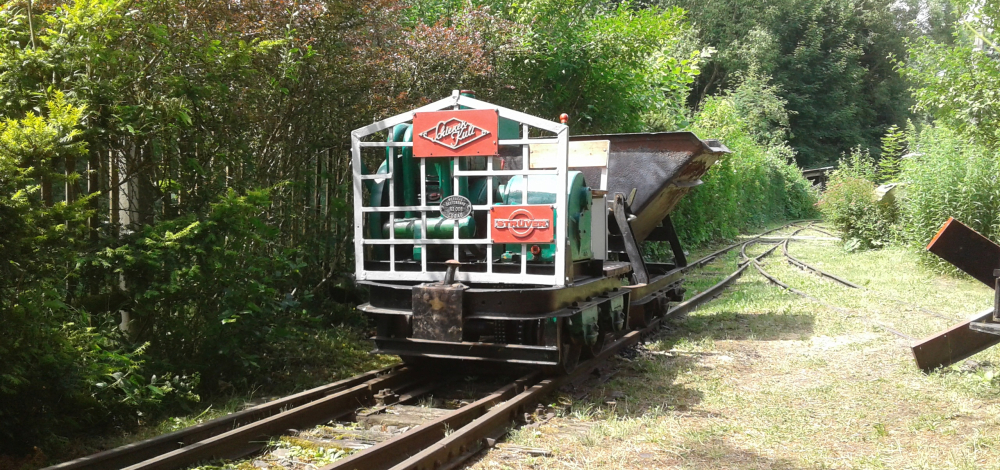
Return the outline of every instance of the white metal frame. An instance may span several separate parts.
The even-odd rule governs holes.
[[[435,281],[443,278],[444,272],[427,271],[427,251],[421,254],[422,271],[396,271],[395,249],[389,248],[389,271],[364,270],[365,245],[455,245],[455,259],[458,259],[459,245],[487,245],[486,273],[458,271],[456,281],[471,283],[497,283],[563,286],[569,283],[567,254],[567,190],[569,131],[568,126],[495,105],[462,95],[456,89],[451,96],[414,110],[409,111],[352,131],[351,138],[354,207],[356,280],[391,281]],[[527,244],[521,244],[520,273],[494,273],[494,245],[489,232],[480,238],[459,239],[457,223],[452,239],[427,239],[427,212],[438,212],[438,206],[428,206],[426,199],[426,158],[418,158],[420,169],[421,200],[419,206],[397,206],[394,194],[393,158],[388,159],[388,174],[361,174],[361,147],[412,147],[411,142],[382,142],[362,141],[367,137],[403,123],[411,123],[416,113],[460,108],[497,110],[499,116],[520,123],[521,138],[498,141],[501,146],[521,145],[523,161],[521,170],[493,170],[493,158],[488,158],[486,171],[459,170],[459,157],[451,158],[453,186],[457,190],[459,177],[478,176],[489,176],[487,205],[473,205],[473,211],[482,210],[488,211],[493,205],[493,177],[524,175],[525,186],[530,175],[556,175],[562,189],[556,191],[555,253],[554,274],[528,274],[527,269]],[[363,234],[365,214],[376,212],[389,212],[389,226],[393,228],[394,212],[420,212],[422,221],[420,239],[396,239],[394,229],[389,229],[388,239],[366,239]],[[557,165],[556,169],[530,170],[528,144],[557,144]],[[363,199],[363,185],[365,180],[388,180],[389,207],[365,207]],[[532,127],[555,134],[555,138],[529,138],[529,131]],[[487,211],[487,228],[492,226],[491,217]],[[523,195],[527,198],[527,186]]]

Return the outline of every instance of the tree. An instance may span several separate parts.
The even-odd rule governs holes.
[[[953,3],[960,19],[951,37],[938,35],[917,38],[909,43],[910,60],[901,65],[901,71],[914,82],[913,91],[917,109],[927,113],[941,124],[972,138],[975,142],[993,149],[1000,147],[1000,131],[995,124],[1000,117],[1000,34],[995,30],[1000,17],[1000,5],[995,2],[975,2],[960,0]]]
[[[910,100],[906,81],[895,72],[890,57],[905,57],[905,38],[919,33],[912,22],[918,15],[917,2],[904,3],[887,0],[767,0],[763,2],[664,0],[660,4],[679,6],[688,10],[701,40],[719,51],[698,79],[690,100],[696,105],[712,94],[732,87],[747,73],[768,77],[788,104],[791,142],[801,166],[809,166],[836,161],[838,156],[858,144],[877,149],[879,138],[890,125],[904,125],[909,115]]]

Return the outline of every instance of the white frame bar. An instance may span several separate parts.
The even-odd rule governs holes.
[[[520,273],[498,273],[494,268],[494,243],[488,232],[485,238],[459,239],[457,223],[453,230],[453,239],[428,239],[427,234],[427,212],[438,212],[438,206],[428,206],[426,198],[427,163],[425,158],[419,158],[421,199],[419,206],[396,206],[393,172],[396,148],[412,147],[412,142],[367,142],[362,139],[400,124],[411,122],[416,113],[466,107],[472,109],[495,109],[500,117],[518,122],[521,126],[521,138],[500,140],[499,146],[522,146],[522,170],[494,170],[494,157],[487,157],[487,170],[460,170],[458,157],[451,157],[453,188],[457,194],[460,177],[486,176],[488,187],[487,205],[473,205],[473,210],[487,210],[487,227],[492,225],[490,210],[494,202],[492,189],[497,177],[521,175],[524,179],[523,204],[527,203],[527,177],[538,175],[554,175],[561,187],[565,188],[568,180],[568,126],[463,96],[456,89],[451,96],[414,110],[351,131],[351,155],[353,180],[355,235],[355,271],[357,280],[412,281],[436,281],[441,279],[444,272],[427,272],[427,247],[434,245],[453,245],[456,259],[462,245],[487,245],[486,273],[459,271],[455,279],[461,282],[476,282],[565,286],[572,280],[567,277],[569,263],[567,239],[568,218],[562,215],[556,219],[554,243],[556,247],[553,274],[528,274],[527,244],[521,244]],[[528,148],[529,144],[554,144],[558,146],[557,169],[530,170]],[[388,174],[361,174],[361,148],[388,148],[391,156],[387,164]],[[395,237],[394,221],[396,212],[419,212],[421,221],[420,239],[399,239]],[[396,271],[394,245],[421,246],[421,271]],[[367,207],[363,198],[364,181],[383,181],[388,179],[389,207]],[[364,239],[364,225],[366,213],[388,213],[390,230],[386,239]],[[389,246],[389,271],[369,271],[364,268],[366,246]],[[563,190],[556,192],[555,214],[567,215],[567,192]],[[556,137],[529,138],[531,127],[552,134]]]

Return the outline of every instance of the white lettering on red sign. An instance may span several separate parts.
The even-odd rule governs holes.
[[[510,233],[519,238],[524,238],[530,236],[535,229],[549,229],[551,222],[549,219],[534,219],[529,211],[522,209],[518,209],[511,213],[508,219],[494,219],[494,228],[499,229],[505,229],[510,231]]]
[[[452,118],[445,121],[441,121],[435,126],[424,131],[419,134],[422,137],[431,141],[452,149],[456,149],[475,141],[490,134],[489,131],[462,120],[456,118]]]

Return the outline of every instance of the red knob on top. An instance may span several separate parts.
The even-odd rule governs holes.
[[[567,124],[569,119],[569,118],[568,114],[564,113],[562,113],[559,118],[561,123],[563,124]]]

